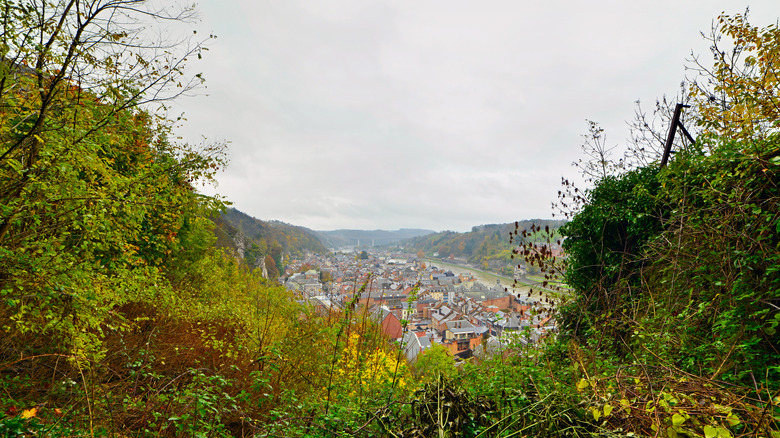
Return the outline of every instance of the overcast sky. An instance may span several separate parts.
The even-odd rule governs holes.
[[[780,1],[655,0],[651,1],[501,0],[497,1],[241,0],[204,0],[198,4],[202,20],[199,33],[217,34],[203,59],[192,64],[208,81],[199,96],[178,100],[174,112],[184,112],[188,122],[178,131],[189,142],[229,140],[230,167],[219,175],[216,191],[240,210],[261,219],[274,219],[319,230],[421,228],[463,231],[480,224],[549,217],[562,177],[576,174],[570,163],[579,158],[588,118],[605,127],[609,144],[624,144],[637,99],[649,110],[656,98],[675,94],[686,74],[685,65],[692,51],[707,56],[707,42],[700,37],[720,12],[739,13],[750,5],[751,22],[761,26],[778,21]]]

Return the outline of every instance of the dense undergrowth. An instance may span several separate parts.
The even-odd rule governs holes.
[[[715,93],[694,87],[692,117],[701,130],[695,145],[685,145],[664,170],[651,160],[629,171],[601,175],[563,231],[568,259],[561,268],[537,246],[517,251],[538,262],[545,276],[562,271],[567,285],[557,316],[560,333],[531,348],[504,339],[499,353],[458,364],[435,348],[410,366],[398,348],[388,343],[366,313],[349,305],[340,313],[318,313],[254,271],[228,250],[216,250],[210,218],[223,207],[221,200],[198,194],[193,188],[224,164],[221,145],[194,147],[169,140],[171,123],[142,104],[180,82],[183,69],[163,68],[159,58],[116,58],[116,50],[100,50],[101,44],[133,52],[131,20],[89,26],[112,13],[131,14],[138,2],[109,3],[104,9],[81,8],[96,20],[78,20],[66,2],[52,2],[49,9],[36,8],[36,2],[4,2],[0,84],[0,433],[6,436],[285,436],[508,437],[531,436],[695,436],[699,437],[780,436],[780,276],[780,213],[777,202],[780,165],[777,68],[780,64],[780,36],[775,28],[755,29],[740,16],[722,18],[718,28],[748,55],[747,70],[729,67],[734,58],[722,57],[713,74]],[[27,45],[30,35],[51,45]]]

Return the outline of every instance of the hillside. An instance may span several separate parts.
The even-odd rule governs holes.
[[[317,233],[307,228],[288,224],[278,221],[263,221],[255,218],[234,208],[228,208],[220,219],[233,226],[256,244],[259,251],[266,255],[272,253],[276,258],[278,253],[298,258],[307,252],[323,253],[328,251],[321,241]]]
[[[548,227],[552,230],[556,230],[566,222],[561,220],[533,219],[519,221],[515,223],[482,225],[473,227],[471,231],[463,233],[446,231],[411,239],[403,243],[410,252],[421,252],[428,256],[447,258],[464,263],[469,263],[476,267],[508,275],[512,275],[515,266],[510,257],[515,244],[510,244],[509,236],[516,228],[530,230],[533,224],[542,228]],[[524,241],[533,242],[542,242],[545,237],[542,233],[536,232],[525,238],[516,240],[518,244]]]

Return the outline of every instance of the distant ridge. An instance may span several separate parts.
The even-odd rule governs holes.
[[[328,231],[317,231],[317,232],[324,244],[330,248],[336,248],[361,246],[363,247],[392,245],[408,239],[425,236],[436,232],[432,230],[403,228],[395,231],[383,230],[359,230],[343,229]]]

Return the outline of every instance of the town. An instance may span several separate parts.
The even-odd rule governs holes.
[[[435,261],[422,259],[417,255],[405,254],[372,248],[367,251],[342,251],[323,256],[311,254],[288,264],[284,284],[302,302],[306,302],[319,314],[325,316],[338,313],[348,305],[371,316],[387,337],[403,346],[407,358],[412,364],[420,354],[435,344],[443,345],[457,361],[496,353],[508,345],[530,345],[555,332],[554,310],[550,299],[541,294],[534,298],[527,288],[521,294],[499,284],[485,284],[470,274],[456,274],[449,270],[437,267]]]

